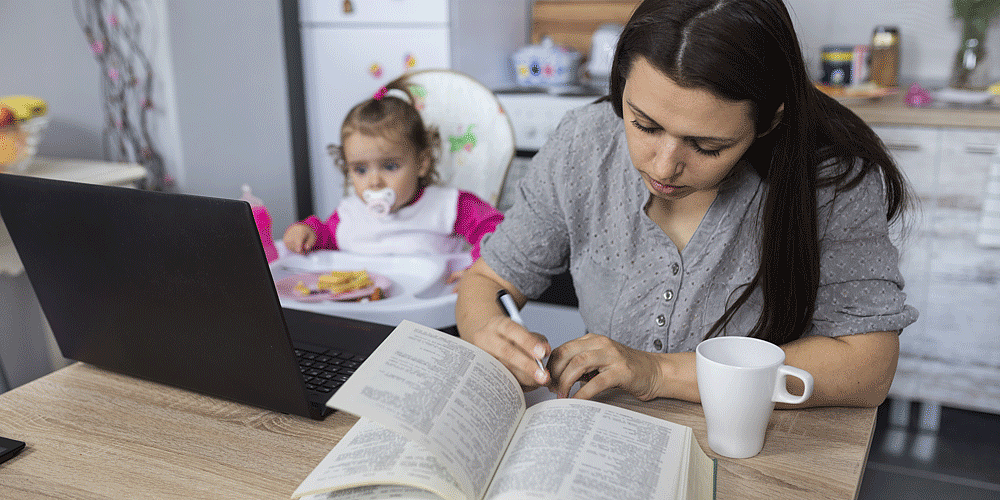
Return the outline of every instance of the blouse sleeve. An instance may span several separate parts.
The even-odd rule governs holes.
[[[574,112],[570,111],[563,118],[557,129],[533,158],[526,174],[513,186],[514,200],[503,221],[483,243],[482,258],[500,276],[511,283],[529,298],[536,298],[547,289],[553,276],[568,269],[569,247],[569,234],[562,206],[560,189],[567,176],[563,170],[579,132]]]
[[[335,210],[324,224],[315,214],[300,222],[310,227],[315,232],[317,239],[313,249],[316,250],[337,250],[338,246],[336,240],[336,229],[339,223],[339,214]]]
[[[454,228],[454,233],[465,237],[466,241],[472,246],[471,254],[473,261],[480,257],[480,242],[486,234],[492,233],[504,217],[502,213],[472,193],[460,190],[458,199],[457,216]]]
[[[820,273],[820,281],[813,321],[812,335],[835,336],[881,331],[900,331],[915,321],[918,314],[915,308],[905,304],[904,281],[899,269],[899,252],[890,239],[881,174],[869,173],[853,188],[835,193],[831,187],[819,191]]]

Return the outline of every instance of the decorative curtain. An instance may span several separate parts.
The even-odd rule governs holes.
[[[101,88],[105,113],[105,121],[102,138],[105,158],[110,161],[132,162],[143,165],[148,173],[144,188],[154,190],[166,190],[173,182],[166,173],[162,159],[149,132],[150,121],[156,108],[153,100],[154,70],[146,51],[156,37],[144,37],[143,29],[150,29],[150,9],[147,2],[142,0],[74,0],[74,11],[91,50],[101,68]]]

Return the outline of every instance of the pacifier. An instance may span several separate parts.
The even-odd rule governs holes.
[[[362,197],[367,207],[376,217],[381,218],[387,217],[390,213],[396,198],[395,190],[389,187],[378,190],[366,190],[362,193]]]

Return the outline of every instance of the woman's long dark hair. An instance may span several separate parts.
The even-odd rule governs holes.
[[[748,335],[782,344],[801,337],[811,324],[820,280],[820,259],[816,188],[831,185],[842,191],[854,186],[868,173],[881,171],[887,203],[887,221],[897,219],[908,201],[906,182],[877,134],[855,114],[815,88],[809,78],[789,13],[781,0],[647,0],[638,6],[620,35],[610,78],[609,97],[618,116],[622,117],[622,93],[633,62],[640,56],[680,86],[707,90],[724,99],[751,102],[757,134],[767,132],[783,103],[780,122],[771,132],[755,141],[744,156],[769,186],[762,208],[762,239],[760,243],[760,266],[754,278],[706,334],[706,338],[720,333],[756,288],[762,289],[763,307],[757,323]],[[820,165],[852,166],[857,161],[861,169],[846,168],[820,169]]]

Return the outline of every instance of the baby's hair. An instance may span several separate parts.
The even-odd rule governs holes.
[[[342,125],[340,145],[329,144],[328,151],[345,176],[345,188],[349,186],[348,173],[343,147],[344,142],[352,134],[358,132],[364,135],[380,137],[396,143],[404,143],[412,147],[418,155],[425,154],[430,155],[431,166],[426,175],[419,178],[418,183],[420,188],[437,183],[440,178],[436,166],[441,145],[439,132],[436,127],[425,125],[415,106],[412,94],[406,89],[402,77],[391,82],[374,96],[357,104],[348,112]]]

